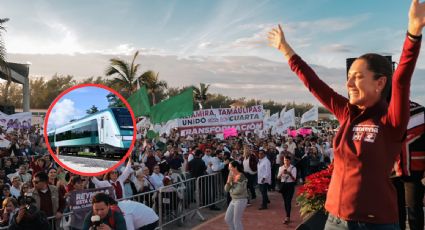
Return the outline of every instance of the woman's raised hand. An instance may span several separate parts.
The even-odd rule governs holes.
[[[272,29],[268,34],[268,39],[270,43],[269,45],[280,50],[280,47],[283,45],[281,44],[286,42],[285,39],[280,23],[277,28],[272,28]]]
[[[295,53],[293,50],[286,41],[285,38],[281,25],[279,24],[277,28],[273,28],[268,34],[269,45],[277,49],[282,52],[287,60],[289,60]]]
[[[422,29],[425,25],[425,2],[422,2],[422,3],[418,0],[412,0],[408,16],[409,16],[408,32],[413,35],[417,36],[421,35],[422,31]]]

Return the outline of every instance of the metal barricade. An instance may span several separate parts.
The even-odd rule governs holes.
[[[177,221],[177,225],[180,226],[184,223],[186,216],[193,214],[198,212],[197,202],[196,201],[195,188],[196,178],[192,178],[181,182],[175,183],[171,185],[162,187],[159,189],[158,198],[158,207],[159,225],[161,230],[165,226],[169,224]]]
[[[64,213],[60,221],[57,221],[55,216],[48,217],[47,219],[49,222],[51,229],[66,230],[70,229],[71,219],[72,212],[67,212],[69,213]],[[56,228],[52,227],[55,226],[56,226]]]
[[[159,225],[157,229],[161,229],[166,226],[172,223],[176,223],[180,226],[184,223],[186,219],[192,218],[197,214],[203,222],[205,219],[200,212],[200,209],[213,205],[221,203],[226,200],[226,196],[224,192],[224,181],[221,173],[216,173],[195,178],[190,178],[190,174],[180,174],[181,178],[181,181],[170,185],[162,187],[158,190],[151,191],[135,195],[130,197],[122,198],[116,201],[131,200],[143,203],[154,210],[159,217]],[[57,229],[64,230],[68,230],[70,226],[72,212],[64,213],[60,222],[57,222],[55,216],[48,217],[48,220],[51,226],[57,226]],[[0,230],[7,229],[8,226],[4,227],[0,227]]]
[[[131,196],[131,197],[122,198],[117,200],[117,201],[128,200],[136,201],[144,204],[149,207],[154,209],[155,203],[155,197],[157,196],[158,192],[158,190],[154,190],[152,191],[146,192]]]
[[[199,209],[214,205],[226,201],[226,196],[224,192],[224,183],[223,177],[221,172],[217,173],[201,176],[197,178],[196,187],[196,191],[198,206]]]

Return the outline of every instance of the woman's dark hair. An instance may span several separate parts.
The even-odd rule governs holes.
[[[239,173],[244,173],[243,167],[242,164],[241,164],[237,161],[232,161],[229,163],[233,166],[232,167],[237,169],[237,171],[241,172]]]
[[[373,53],[368,53],[363,55],[356,59],[360,59],[366,61],[369,70],[375,73],[374,79],[376,80],[380,78],[381,77],[386,77],[386,84],[381,94],[381,99],[386,99],[387,102],[391,101],[390,100],[390,92],[392,79],[392,75],[393,71],[392,64],[387,58],[381,55]]]

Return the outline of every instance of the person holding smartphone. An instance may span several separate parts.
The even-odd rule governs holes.
[[[226,183],[224,188],[226,192],[229,192],[232,199],[226,211],[225,220],[231,230],[243,230],[242,219],[243,213],[247,205],[248,200],[248,196],[247,185],[248,181],[244,174],[243,170],[243,166],[237,161],[233,161],[229,163],[229,170],[230,172]]]
[[[282,198],[283,198],[286,215],[286,217],[283,222],[285,224],[289,224],[290,220],[291,206],[291,204],[295,190],[297,170],[296,167],[291,164],[291,156],[289,155],[284,155],[283,158],[283,164],[279,169],[278,173],[277,178],[281,183],[280,184],[279,192],[282,194]]]

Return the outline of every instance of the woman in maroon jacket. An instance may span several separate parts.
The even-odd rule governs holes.
[[[401,145],[404,138],[409,117],[409,99],[410,83],[420,48],[422,29],[425,25],[425,3],[419,3],[419,0],[413,0],[410,8],[408,29],[398,67],[392,76],[392,66],[383,56],[376,54],[366,54],[356,59],[349,70],[346,86],[348,90],[349,99],[338,94],[320,79],[315,73],[293,50],[286,41],[281,27],[275,28],[269,33],[269,40],[272,46],[280,50],[288,61],[291,68],[316,98],[329,110],[335,115],[340,124],[340,128],[334,140],[334,169],[327,196],[325,207],[330,213],[325,228],[326,230],[340,229],[399,229],[396,192],[388,176],[391,171],[396,156],[401,150]],[[388,105],[386,99],[391,92],[391,100]]]

